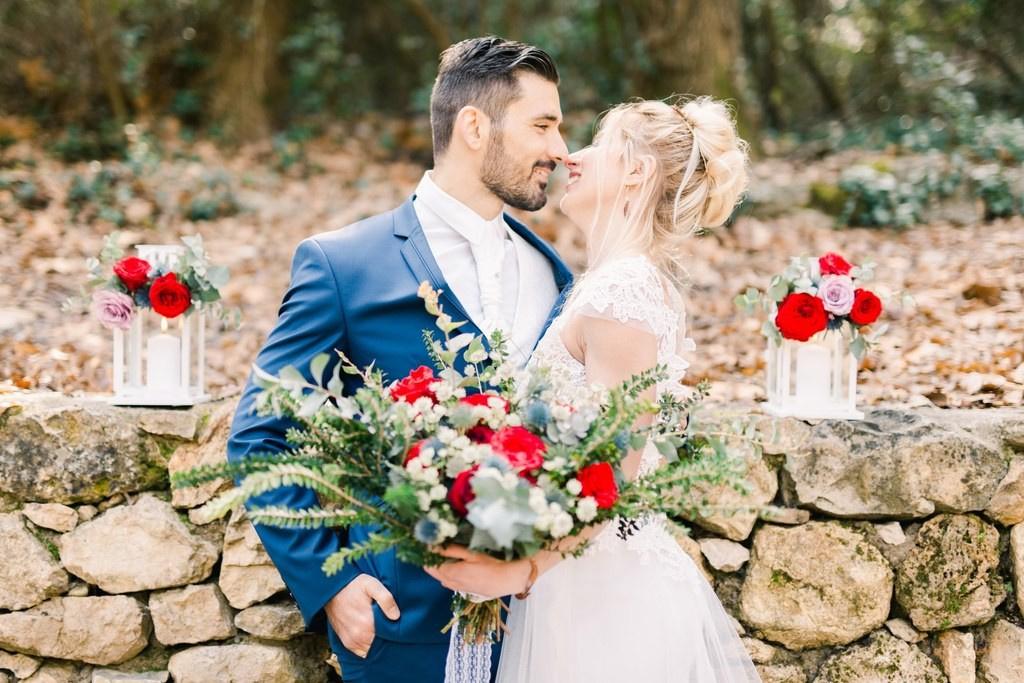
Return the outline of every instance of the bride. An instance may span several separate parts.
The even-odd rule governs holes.
[[[746,148],[725,105],[707,97],[676,104],[659,101],[632,102],[613,107],[602,120],[592,145],[569,156],[570,177],[560,209],[585,233],[588,265],[567,302],[540,342],[530,361],[553,369],[578,386],[597,383],[610,387],[658,363],[668,366],[671,377],[650,392],[678,392],[687,363],[682,354],[695,348],[686,335],[681,291],[684,283],[682,245],[695,230],[722,225],[731,214],[747,184]],[[523,595],[512,601],[498,672],[498,683],[678,683],[748,683],[760,679],[720,602],[689,556],[681,550],[662,517],[615,522],[589,530],[589,546],[579,558],[546,551],[530,559],[507,563],[457,547],[443,551],[453,561],[428,571],[450,589],[484,596]],[[660,465],[658,452],[651,445],[626,457],[623,468],[626,477],[641,477]]]

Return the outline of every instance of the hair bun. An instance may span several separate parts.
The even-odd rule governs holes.
[[[718,227],[727,220],[742,197],[748,185],[747,154],[747,144],[739,137],[732,113],[725,104],[703,95],[688,102],[679,109],[682,116],[691,127],[695,143],[704,162],[704,180],[708,185],[706,199],[700,221],[701,227]]]

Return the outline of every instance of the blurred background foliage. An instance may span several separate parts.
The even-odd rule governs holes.
[[[755,156],[749,192],[729,226],[694,242],[695,336],[701,349],[692,377],[715,381],[716,400],[751,399],[764,356],[756,319],[738,321],[731,301],[797,254],[837,250],[858,261],[875,259],[894,291],[913,290],[921,311],[894,314],[893,339],[866,360],[864,390],[869,404],[884,399],[920,405],[1021,405],[1024,400],[1024,268],[1024,35],[1019,22],[1020,0],[139,0],[0,0],[0,394],[4,387],[109,390],[109,339],[90,319],[63,314],[57,306],[85,280],[84,260],[114,228],[136,243],[175,242],[181,234],[201,234],[234,274],[224,298],[245,310],[249,329],[221,334],[211,350],[210,382],[226,391],[242,382],[276,315],[289,272],[281,260],[300,239],[391,208],[409,196],[431,159],[428,101],[440,51],[461,38],[493,33],[541,45],[559,62],[566,139],[573,150],[589,142],[597,113],[628,98],[708,93],[733,102]],[[542,211],[518,215],[578,268],[586,261],[580,236],[552,200]],[[559,197],[565,174],[553,178],[551,197]]]
[[[277,171],[315,172],[306,143],[342,126],[371,130],[373,155],[430,164],[429,95],[440,51],[464,37],[493,33],[544,46],[560,65],[566,138],[573,149],[589,142],[596,113],[631,97],[662,98],[674,93],[711,94],[731,101],[755,155],[815,159],[852,149],[900,155],[942,154],[917,164],[854,164],[836,181],[812,186],[810,204],[834,217],[838,225],[903,227],[929,221],[929,207],[957,195],[981,202],[985,220],[1024,213],[1024,118],[1024,36],[1017,19],[1020,0],[497,0],[46,0],[0,0],[0,169],[5,147],[28,138],[62,163],[119,160],[127,165],[76,179],[67,199],[75,214],[124,223],[127,211],[117,208],[139,194],[137,181],[165,156],[168,133],[186,145],[202,137],[230,150],[244,142],[270,145],[269,161]],[[182,215],[199,221],[232,214],[238,207],[227,183],[204,180],[191,190]],[[24,208],[46,199],[31,181],[3,177],[0,181]]]
[[[315,131],[329,121],[373,114],[412,117],[425,114],[439,52],[450,43],[469,36],[494,33],[544,46],[560,64],[564,110],[596,112],[632,96],[663,97],[671,93],[709,93],[735,101],[747,136],[759,143],[776,139],[836,147],[880,147],[894,142],[929,149],[952,146],[976,137],[979,123],[1010,121],[1024,110],[1024,33],[1018,24],[1019,0],[502,0],[375,0],[0,0],[0,140],[26,135],[26,128],[50,135],[54,152],[68,160],[124,156],[126,143],[123,125],[171,115],[181,122],[184,136],[200,132],[225,142],[242,142],[284,131]]]

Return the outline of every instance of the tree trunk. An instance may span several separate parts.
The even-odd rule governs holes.
[[[632,84],[633,94],[649,98],[663,98],[674,93],[712,96],[733,101],[739,118],[741,133],[748,137],[753,135],[752,114],[744,105],[737,77],[737,67],[740,54],[740,13],[739,0],[639,0],[630,5],[629,11],[634,15],[640,38],[645,47],[651,65]]]
[[[808,28],[821,24],[827,11],[815,0],[791,0],[791,6],[794,13],[795,35],[797,42],[797,60],[814,83],[829,115],[841,119],[846,118],[847,108],[845,100],[834,87],[817,60],[814,40]]]
[[[95,55],[100,77],[103,83],[114,118],[120,125],[128,119],[127,105],[119,79],[115,55],[111,44],[112,38],[111,19],[102,2],[99,7],[94,7],[92,0],[79,0],[79,8],[83,25],[83,29]]]
[[[774,9],[770,0],[760,2],[759,13],[753,17],[746,10],[741,11],[744,51],[754,77],[753,84],[756,90],[763,115],[763,122],[770,128],[777,131],[785,127],[784,119],[777,100],[780,84],[778,71],[779,57],[778,35],[773,15]]]
[[[277,78],[278,55],[277,50],[286,28],[287,20],[287,0],[229,0],[223,4],[223,20],[224,32],[212,70],[214,85],[211,106],[212,118],[223,126],[225,138],[232,142],[246,142],[266,137],[270,131],[270,120],[267,107],[268,97]]]

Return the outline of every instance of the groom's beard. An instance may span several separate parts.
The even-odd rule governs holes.
[[[484,160],[482,182],[489,190],[511,207],[529,211],[534,211],[543,207],[547,202],[546,182],[539,183],[532,178],[534,169],[540,167],[554,170],[555,162],[536,162],[524,178],[515,163],[506,153],[503,141],[503,136],[500,132],[492,134],[489,148]]]

